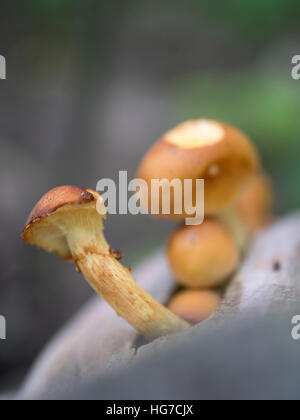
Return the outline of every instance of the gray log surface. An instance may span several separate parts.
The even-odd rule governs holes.
[[[46,348],[38,360],[17,397],[24,399],[41,399],[68,393],[85,383],[108,381],[118,378],[113,384],[116,393],[108,393],[105,384],[97,396],[107,398],[119,397],[140,398],[139,391],[145,389],[145,381],[136,388],[124,385],[123,389],[117,389],[122,383],[125,371],[132,371],[137,378],[138,372],[147,366],[155,372],[150,360],[156,363],[157,355],[166,355],[166,359],[158,374],[163,375],[164,367],[168,365],[169,355],[183,348],[185,353],[189,353],[189,343],[193,343],[200,348],[215,339],[220,328],[227,341],[232,334],[229,327],[235,325],[237,329],[242,329],[252,319],[257,318],[266,319],[284,312],[290,308],[300,305],[300,215],[295,214],[280,221],[270,228],[257,236],[242,267],[229,286],[222,304],[210,319],[182,333],[164,337],[146,345],[135,348],[137,334],[103,302],[97,298],[93,299],[74,320],[70,322]],[[135,277],[139,283],[161,302],[166,302],[175,286],[162,252],[152,257],[134,272]],[[176,392],[172,383],[172,378],[168,376],[164,383],[164,387],[160,395],[169,398],[176,398]],[[160,397],[152,391],[145,390],[148,397]],[[185,398],[196,398],[191,390]],[[195,362],[199,363],[199,356],[195,357]],[[213,350],[208,352],[213,359]],[[172,363],[172,372],[177,370]],[[94,388],[88,391],[93,395]],[[258,325],[255,331],[261,331]],[[251,330],[246,337],[251,337]],[[199,364],[199,375],[202,368]],[[149,385],[151,381],[151,372],[149,378]],[[260,348],[253,350],[258,353]],[[235,342],[234,335],[231,342]],[[186,390],[190,389],[186,383]],[[290,339],[290,330],[287,335]],[[254,390],[260,389],[257,385]],[[244,342],[248,341],[243,337]]]

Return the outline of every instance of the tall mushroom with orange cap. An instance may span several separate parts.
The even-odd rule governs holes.
[[[74,261],[78,268],[82,272],[86,279],[98,294],[102,296],[114,309],[122,317],[138,331],[150,340],[163,335],[188,328],[189,324],[179,318],[159,303],[149,294],[136,283],[129,270],[121,265],[116,256],[111,250],[104,236],[102,220],[105,216],[105,209],[103,201],[97,192],[82,188],[70,186],[63,186],[54,189],[47,193],[35,206],[30,215],[23,233],[24,242],[40,247],[49,252],[57,253],[63,259]]]
[[[205,183],[205,190],[204,201],[205,215],[224,215],[225,222],[232,228],[238,243],[243,243],[244,239],[237,218],[232,206],[241,190],[251,179],[260,167],[257,151],[245,134],[229,124],[212,120],[199,119],[187,121],[177,126],[166,133],[161,138],[148,152],[142,161],[138,171],[138,177],[146,181],[148,186],[148,205],[150,210],[153,198],[151,192],[152,181],[157,179],[171,181],[178,178],[181,182],[184,190],[184,180],[191,179],[193,184],[189,207],[190,209],[196,201],[196,180],[203,179]],[[185,213],[183,205],[181,215],[174,211],[176,200],[173,195],[171,199],[171,210],[169,216],[161,213],[157,216],[173,218],[185,218],[191,215]]]

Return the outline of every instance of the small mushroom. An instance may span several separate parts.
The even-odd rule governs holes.
[[[152,201],[151,188],[151,181],[155,179],[171,181],[175,179],[183,181],[190,178],[193,182],[193,186],[190,207],[195,203],[196,193],[196,179],[205,179],[205,215],[217,215],[231,205],[241,189],[257,171],[259,167],[259,159],[256,150],[247,137],[239,130],[228,124],[212,120],[199,119],[185,122],[168,131],[146,154],[138,170],[138,177],[144,179],[148,185],[148,205],[150,210]],[[160,213],[157,215],[172,218],[184,218],[188,216],[184,211],[179,215],[174,211],[175,201],[173,195],[171,202],[171,211],[169,216]]]
[[[103,201],[98,193],[83,188],[68,186],[64,186],[53,189],[49,192],[39,201],[30,214],[22,236],[24,241],[30,244],[35,245],[49,252],[57,253],[62,259],[74,261],[78,269],[98,294],[112,306],[114,310],[138,331],[148,339],[151,340],[163,335],[188,328],[189,324],[179,318],[158,302],[136,283],[129,270],[121,265],[107,243],[103,233],[103,225],[102,220],[105,216],[105,208],[99,212],[98,205],[104,206]]]
[[[218,221],[210,220],[206,220],[202,225],[194,226],[181,226],[173,232],[169,240],[167,248],[167,253],[170,267],[175,277],[179,284],[192,288],[210,288],[224,283],[237,268],[239,263],[239,250],[234,240],[229,232]]]
[[[217,292],[209,290],[185,290],[179,292],[173,297],[169,303],[168,307],[173,313],[187,321],[192,324],[196,324],[201,322],[210,317],[218,307],[220,305],[221,301],[220,295]]]
[[[239,197],[236,205],[237,213],[242,222],[250,235],[254,235],[262,229],[270,224],[273,218],[272,214],[273,200],[273,193],[272,184],[268,176],[263,173],[258,173],[242,192]]]

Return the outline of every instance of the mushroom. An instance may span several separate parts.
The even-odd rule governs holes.
[[[199,119],[184,122],[167,132],[146,154],[138,170],[138,177],[146,181],[147,189],[143,194],[148,194],[148,207],[150,213],[153,201],[158,199],[151,187],[153,180],[161,180],[159,200],[161,199],[164,189],[164,180],[170,181],[177,179],[182,182],[183,190],[182,196],[171,195],[170,215],[163,214],[161,205],[157,215],[161,217],[182,219],[191,216],[184,209],[194,209],[197,202],[197,180],[203,179],[205,187],[204,208],[206,216],[218,216],[227,225],[234,236],[238,245],[243,250],[247,244],[248,235],[241,221],[238,216],[234,205],[240,192],[258,171],[260,166],[258,154],[255,148],[245,134],[229,124],[212,120]],[[192,180],[192,186],[189,203],[185,202],[186,198],[184,180]],[[182,201],[182,212],[178,214],[178,200]]]
[[[263,228],[269,225],[272,220],[273,195],[272,184],[268,176],[264,173],[258,173],[242,192],[240,195],[236,204],[236,211],[240,219],[250,235],[254,235]]]
[[[74,261],[78,269],[98,294],[112,306],[114,310],[138,331],[148,339],[151,340],[163,335],[188,328],[189,324],[179,318],[159,303],[149,294],[136,283],[129,270],[120,264],[104,237],[102,220],[106,214],[103,200],[97,192],[82,188],[70,186],[63,186],[54,189],[49,192],[39,201],[30,214],[22,236],[24,241],[30,244],[35,245],[49,252],[57,253],[62,259]]]
[[[201,322],[210,317],[220,304],[221,300],[220,296],[217,292],[209,290],[185,290],[179,292],[173,297],[169,303],[168,307],[173,313],[187,321],[192,324],[196,324]]]
[[[172,181],[174,179],[184,180],[189,179],[193,180],[193,192],[191,201],[195,203],[195,195],[196,179],[205,179],[205,213],[209,215],[218,214],[231,204],[243,186],[256,172],[259,166],[258,154],[249,140],[244,134],[234,127],[225,123],[209,120],[200,119],[185,122],[168,131],[146,154],[138,170],[138,177],[146,181],[149,187],[151,187],[151,181],[155,179]],[[174,213],[174,196],[169,217],[170,218],[186,217],[185,211],[180,216]],[[151,208],[151,188],[149,189],[149,208]],[[163,216],[160,212],[159,216]]]
[[[167,253],[170,267],[175,277],[179,284],[192,288],[207,288],[216,286],[225,282],[238,266],[240,257],[238,248],[230,233],[222,226],[220,222],[212,220],[206,220],[203,224],[196,226],[181,226],[173,232],[169,240],[167,248]]]

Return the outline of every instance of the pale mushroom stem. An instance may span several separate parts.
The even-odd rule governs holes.
[[[245,254],[250,244],[250,235],[245,225],[242,221],[236,210],[236,205],[231,205],[218,216],[221,221],[226,228],[230,231],[236,243],[242,254]]]
[[[140,333],[149,340],[186,329],[190,327],[188,323],[175,315],[165,307],[158,302],[147,292],[137,284],[130,271],[117,261],[110,249],[103,234],[98,232],[97,236],[89,235],[89,231],[82,232],[74,230],[68,236],[68,242],[74,259],[78,268],[92,287],[114,310]]]
[[[77,261],[77,265],[82,272],[86,279],[97,293],[112,306],[115,311],[145,337],[150,340],[166,335],[166,334],[183,330],[189,327],[187,323],[171,313],[170,311],[160,304],[148,293],[137,284],[128,270],[119,263],[112,255],[88,254]]]

